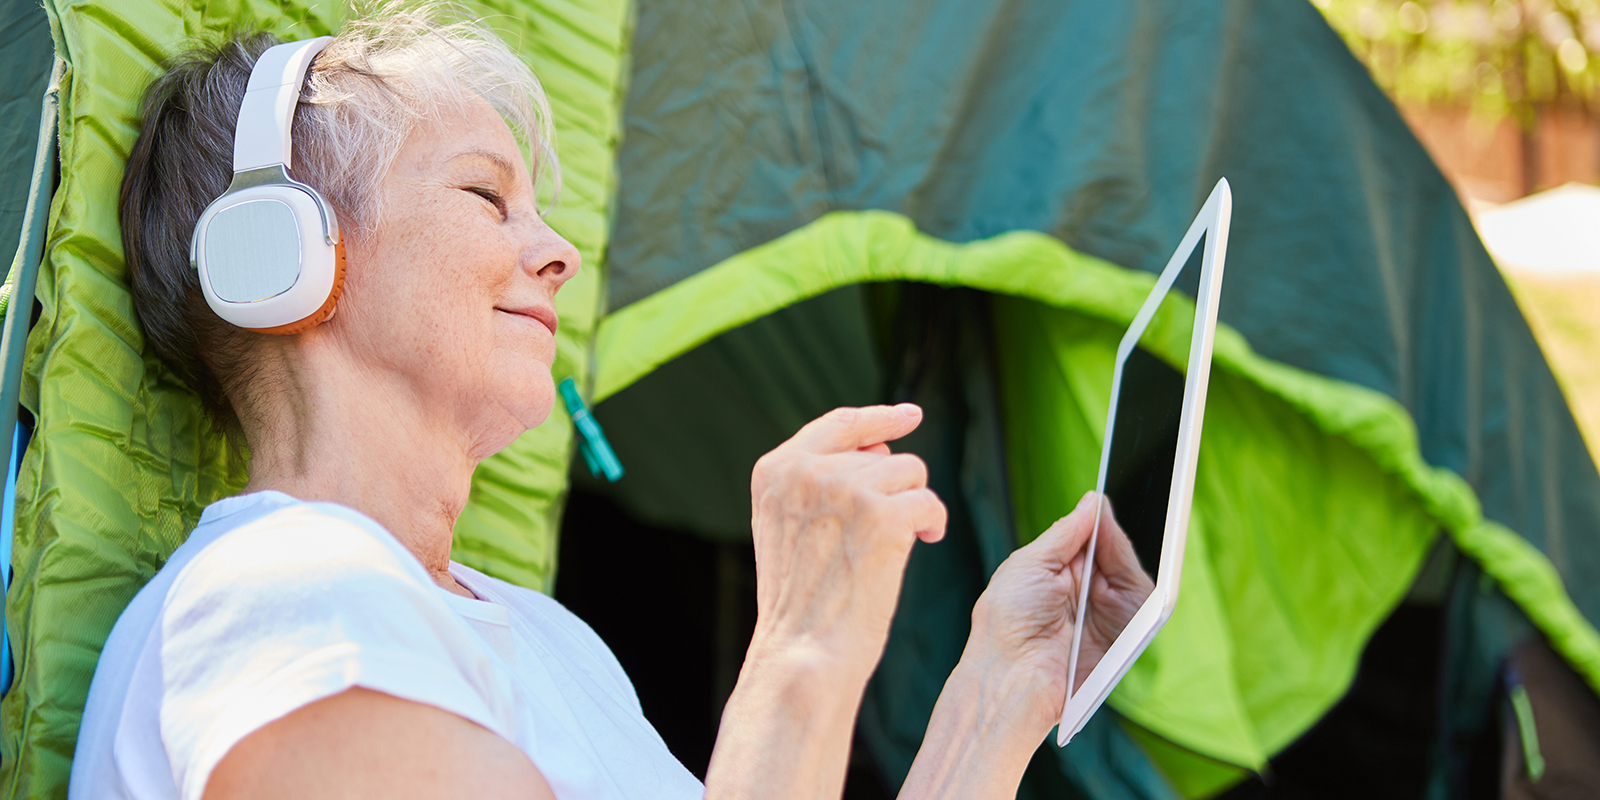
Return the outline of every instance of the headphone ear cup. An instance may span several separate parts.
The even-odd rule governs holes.
[[[245,328],[254,332],[275,335],[291,335],[300,333],[310,329],[328,319],[332,314],[342,293],[346,268],[345,245],[342,239],[333,247],[334,275],[331,289],[327,298],[318,310],[298,321],[284,325],[268,328]]]
[[[200,274],[201,288],[208,304],[220,318],[247,331],[283,335],[300,333],[328,318],[342,290],[346,258],[333,213],[318,193],[282,175],[283,182],[228,191],[202,213],[191,247],[191,259]]]

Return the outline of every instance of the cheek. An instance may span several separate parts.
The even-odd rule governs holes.
[[[348,308],[341,308],[341,314],[348,311],[364,342],[376,352],[411,352],[420,355],[450,340],[449,330],[461,317],[458,301],[435,276],[430,274],[423,263],[407,258],[384,257],[388,254],[380,251],[347,276]]]
[[[494,248],[501,236],[479,230],[482,226],[444,213],[435,205],[403,218],[392,219],[374,235],[370,244],[356,246],[353,251],[361,256],[347,277],[353,310],[373,322],[371,333],[385,340],[373,342],[381,347],[405,346],[421,353],[431,352],[458,358],[469,355],[473,342],[483,342],[491,333],[493,294],[504,278],[489,274],[479,266],[492,262]]]
[[[549,337],[532,337],[493,309],[515,289],[517,253],[502,231],[477,219],[442,214],[437,207],[390,220],[370,247],[356,247],[351,254],[361,256],[348,277],[350,323],[367,352],[384,354],[379,358],[396,371],[406,374],[437,402],[459,402],[506,409],[522,424],[532,427],[545,419],[556,398],[549,371],[556,350]]]

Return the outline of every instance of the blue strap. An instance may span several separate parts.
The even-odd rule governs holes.
[[[24,449],[24,424],[19,421],[15,427],[11,451],[13,455],[8,465],[3,500],[0,504],[0,584],[8,594],[10,585],[12,548],[14,533],[14,509],[18,462]],[[13,680],[13,665],[7,627],[4,617],[4,603],[0,601],[0,697],[8,692]]]

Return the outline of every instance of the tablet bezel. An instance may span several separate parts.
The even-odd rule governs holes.
[[[1076,620],[1067,695],[1057,735],[1057,745],[1064,746],[1078,733],[1170,617],[1177,601],[1197,464],[1221,284],[1231,218],[1231,189],[1225,177],[1217,183],[1124,335],[1117,352],[1096,491],[1103,498],[1124,363],[1137,344],[1203,235],[1205,240],[1179,426],[1179,432],[1157,578],[1155,588],[1080,687],[1072,691],[1082,617]],[[1085,564],[1091,565],[1103,501],[1097,512]]]

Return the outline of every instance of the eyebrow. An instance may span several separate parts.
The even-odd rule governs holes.
[[[500,154],[484,148],[474,148],[459,152],[448,160],[453,161],[458,159],[472,157],[480,158],[491,163],[496,171],[500,173],[502,178],[508,181],[512,180],[517,174],[516,168]]]

